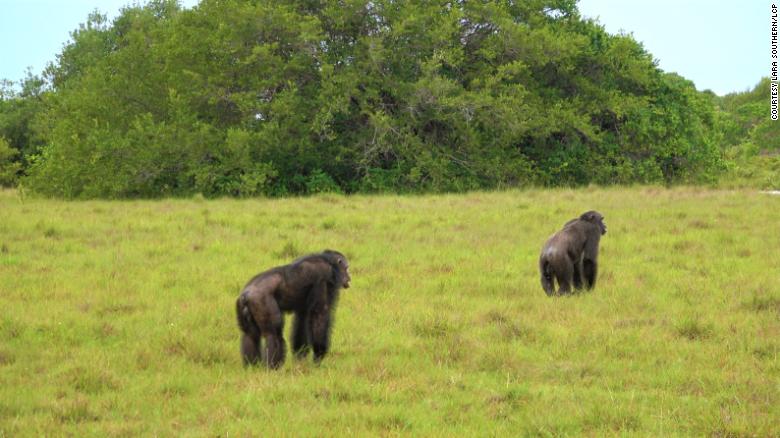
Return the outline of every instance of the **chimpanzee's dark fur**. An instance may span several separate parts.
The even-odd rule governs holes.
[[[606,226],[603,221],[604,217],[596,211],[589,211],[566,223],[563,228],[548,239],[542,249],[539,263],[541,275],[541,284],[547,295],[555,295],[553,277],[557,280],[559,287],[558,294],[571,294],[571,284],[576,289],[582,289],[584,279],[587,290],[595,286],[598,267],[598,248],[601,235],[606,234]]]
[[[283,312],[295,312],[292,347],[296,355],[301,358],[306,356],[311,345],[315,362],[320,362],[328,351],[331,325],[331,316],[336,304],[340,288],[348,288],[351,280],[347,258],[337,251],[326,250],[321,253],[304,256],[287,265],[276,267],[257,275],[248,282],[237,299],[236,307],[239,326],[242,332],[241,351],[245,365],[257,364],[262,356],[266,365],[271,368],[278,368],[285,360],[285,341],[283,335]],[[261,337],[266,348],[261,356]]]

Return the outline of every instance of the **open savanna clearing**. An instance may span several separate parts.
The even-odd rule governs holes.
[[[240,436],[320,436],[412,434],[430,436],[499,435],[777,436],[780,432],[780,222],[780,197],[750,191],[644,188],[534,190],[427,196],[321,196],[309,198],[232,200],[174,199],[151,201],[63,201],[23,198],[15,191],[0,192],[0,436],[83,435]],[[290,358],[278,371],[241,367],[234,301],[244,283],[257,272],[325,248],[338,249],[351,259],[352,287],[341,292],[330,353],[320,366]],[[603,212],[609,232],[601,239],[599,276],[595,291],[551,299],[541,290],[537,262],[542,243],[568,220],[591,208]]]

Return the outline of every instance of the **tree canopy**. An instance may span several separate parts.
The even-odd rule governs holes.
[[[28,78],[29,91],[0,98],[0,171],[15,163],[25,185],[43,194],[66,197],[147,197],[201,193],[207,196],[283,195],[327,191],[452,191],[532,185],[570,185],[645,182],[692,182],[710,179],[722,167],[713,99],[676,74],[661,72],[652,56],[629,35],[609,35],[599,23],[580,17],[575,0],[478,1],[326,0],[203,0],[193,9],[182,9],[175,0],[157,0],[127,7],[111,22],[98,13],[92,13],[42,75],[49,87]]]

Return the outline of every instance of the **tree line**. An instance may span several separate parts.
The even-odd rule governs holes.
[[[113,21],[93,12],[39,77],[31,73],[16,87],[0,85],[0,184],[20,184],[40,194],[67,198],[184,196],[199,193],[205,196],[278,196],[324,192],[439,192],[541,185],[548,186],[600,184],[712,182],[728,167],[725,143],[740,144],[752,128],[740,125],[731,106],[710,92],[698,92],[690,80],[661,70],[651,55],[629,35],[611,35],[598,23],[580,16],[575,0],[417,1],[381,0],[203,0],[193,9],[184,9],[174,0],[156,0],[125,7]]]

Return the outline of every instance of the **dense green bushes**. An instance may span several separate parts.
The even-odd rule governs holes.
[[[728,164],[728,170],[721,179],[721,185],[728,187],[755,187],[767,189],[776,189],[780,187],[780,123],[771,120],[769,112],[770,78],[763,78],[753,90],[732,94],[716,99],[718,119],[725,158]]]
[[[10,146],[20,150],[24,184],[43,194],[68,197],[143,197],[190,194],[248,196],[323,192],[449,191],[516,186],[709,181],[723,168],[714,127],[717,119],[711,96],[697,92],[690,81],[659,70],[651,55],[629,36],[607,34],[599,24],[579,17],[574,0],[539,0],[519,2],[419,2],[388,0],[296,1],[204,0],[193,10],[180,10],[175,1],[155,0],[144,6],[128,7],[111,23],[94,13],[44,74],[51,86],[32,97],[3,98],[0,115],[13,113],[22,102],[35,103],[35,119],[28,125],[29,139],[9,139]],[[0,122],[0,136],[11,125]]]

